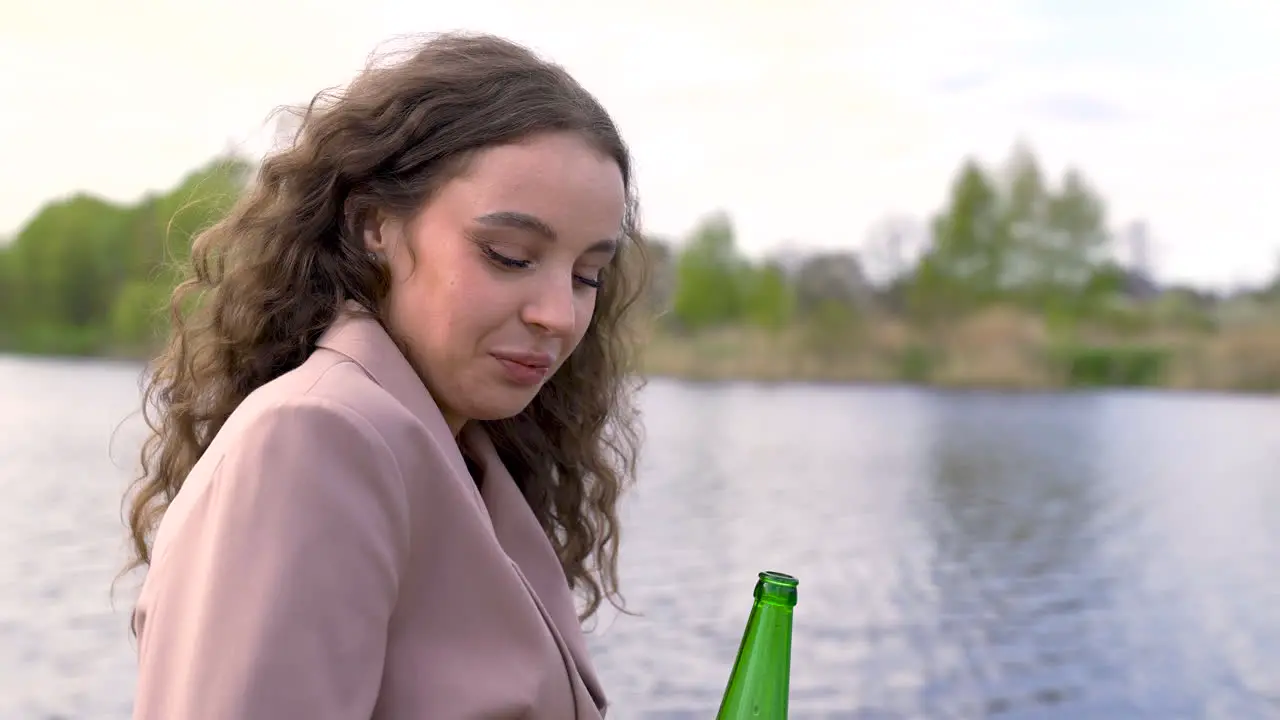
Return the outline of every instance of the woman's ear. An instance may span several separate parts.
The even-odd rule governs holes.
[[[391,214],[379,209],[372,209],[364,213],[359,219],[359,231],[366,251],[386,258],[399,244],[402,240],[403,232],[403,223]]]
[[[366,210],[354,198],[349,196],[343,201],[343,213],[346,219],[346,229],[354,235],[353,240],[358,239],[368,253],[373,254],[380,254],[380,241],[377,237],[375,219],[376,211]]]
[[[399,251],[405,240],[405,223],[398,217],[384,211],[379,210],[371,213],[368,226],[371,230],[366,231],[366,245],[373,243],[378,244],[372,250],[387,258]]]

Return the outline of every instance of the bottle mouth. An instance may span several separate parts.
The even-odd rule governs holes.
[[[773,571],[764,571],[759,574],[759,579],[764,582],[769,583],[774,583],[788,587],[797,587],[799,582],[797,578],[789,574]]]
[[[770,605],[788,608],[793,608],[797,602],[797,593],[798,579],[790,575],[774,571],[760,572],[754,595],[756,599]]]

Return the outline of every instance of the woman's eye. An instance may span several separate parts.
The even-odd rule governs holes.
[[[518,260],[502,254],[490,247],[484,247],[483,252],[490,260],[502,267],[513,269],[523,269],[527,268],[531,265],[530,261]]]
[[[528,260],[521,260],[507,256],[488,246],[482,246],[482,250],[486,258],[501,268],[515,270],[529,269],[534,263]],[[602,285],[602,280],[598,277],[594,278],[579,274],[574,274],[574,280],[582,286],[598,290]]]

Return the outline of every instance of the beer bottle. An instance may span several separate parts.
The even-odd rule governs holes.
[[[781,573],[768,571],[760,573],[754,592],[754,601],[716,720],[786,720],[788,711],[793,609],[797,601],[797,578]]]

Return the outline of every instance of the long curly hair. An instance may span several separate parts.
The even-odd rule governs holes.
[[[410,216],[446,181],[458,175],[477,151],[544,132],[577,132],[618,163],[627,189],[626,238],[597,295],[595,313],[581,343],[523,413],[483,424],[557,552],[570,585],[584,601],[583,620],[593,615],[604,598],[624,611],[618,583],[619,497],[635,475],[641,433],[636,405],[635,313],[647,282],[648,259],[638,227],[631,158],[617,128],[601,104],[564,70],[519,45],[494,36],[451,33],[429,37],[408,50],[376,57],[345,90],[324,91],[295,113],[295,133],[287,146],[268,155],[226,216],[196,236],[184,278],[169,301],[170,337],[145,382],[142,413],[151,432],[141,451],[142,472],[125,497],[132,556],[124,573],[149,566],[155,530],[192,468],[238,405],[255,389],[302,364],[347,301],[356,301],[382,320],[390,281],[387,269],[367,256],[358,229],[375,208]]]

